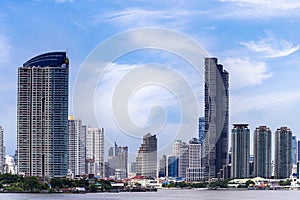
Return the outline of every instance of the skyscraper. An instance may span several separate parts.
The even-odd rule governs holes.
[[[165,176],[170,177],[178,177],[178,157],[176,156],[171,155],[167,156],[167,175]]]
[[[198,129],[199,133],[199,140],[201,143],[202,144],[204,143],[205,137],[205,117],[200,117],[199,120],[199,131]]]
[[[217,63],[217,58],[205,58],[205,96],[204,100],[205,106],[205,132],[204,151],[203,167],[205,167],[205,178],[210,180],[212,178],[216,178],[220,177],[220,170],[227,164],[228,150],[228,137],[229,97],[229,75],[227,71],[223,70],[223,66]]]
[[[296,136],[292,136],[292,164],[296,164],[298,160],[297,157],[298,157],[297,152],[297,140]]]
[[[140,147],[136,158],[136,163],[137,175],[139,175],[147,177],[156,178],[157,174],[157,140],[156,135],[151,136],[151,133],[147,133],[143,138],[143,142]]]
[[[270,178],[272,174],[271,167],[271,158],[272,140],[271,131],[269,127],[265,126],[260,126],[254,130],[254,176],[257,177]]]
[[[126,146],[118,146],[118,164],[119,164],[118,168],[119,168],[121,173],[120,177],[121,179],[129,177],[128,176],[128,147]]]
[[[165,177],[166,175],[166,171],[167,159],[166,155],[164,155],[160,157],[159,162],[159,168],[158,175],[159,179],[161,177]]]
[[[86,138],[87,160],[87,170],[88,174],[93,174],[102,178],[104,177],[104,172],[105,168],[104,161],[104,129],[102,128],[88,128],[88,130]]]
[[[5,159],[5,153],[4,138],[4,130],[2,126],[0,126],[0,174],[3,174],[4,173]]]
[[[69,127],[68,125],[69,131],[68,154],[69,165],[69,169],[72,173],[74,176],[78,176],[86,174],[86,137],[87,127],[84,125],[82,125],[82,121],[79,119],[75,120],[73,116],[69,116]]]
[[[17,110],[17,139],[18,161],[18,173],[27,176],[58,177],[67,175],[68,171],[68,87],[69,61],[65,52],[50,52],[34,57],[23,64],[23,66],[18,68],[18,87]]]
[[[245,178],[249,177],[249,166],[250,146],[250,131],[248,128],[248,124],[233,124],[234,128],[233,126],[231,137],[232,149],[232,166],[231,168],[232,172],[231,174],[232,178]]]
[[[275,178],[280,179],[288,178],[290,176],[292,168],[292,131],[287,127],[281,127],[276,130],[275,135]]]
[[[204,178],[203,177],[203,176],[201,164],[201,144],[198,138],[192,138],[189,142],[188,152],[189,157],[188,159],[189,163],[188,167],[186,171],[186,180],[189,181],[198,181]]]
[[[178,177],[186,178],[186,169],[188,168],[189,164],[189,159],[188,144],[185,143],[180,140],[176,140],[173,144],[173,155],[177,157],[178,159]]]

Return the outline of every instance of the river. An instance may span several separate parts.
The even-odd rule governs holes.
[[[12,194],[0,193],[0,200],[178,200],[191,200],[195,199],[208,200],[254,200],[258,199],[265,200],[272,200],[276,199],[285,200],[295,200],[300,198],[300,191],[283,191],[275,190],[277,191],[269,190],[262,191],[260,190],[241,190],[243,191],[229,190],[224,191],[218,190],[186,190],[164,189],[157,192],[140,192],[132,193],[128,192],[114,193],[98,193],[76,194]]]

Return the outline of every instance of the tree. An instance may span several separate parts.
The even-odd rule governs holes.
[[[34,177],[30,176],[32,177],[27,177],[25,178],[23,186],[25,190],[33,192],[35,190],[41,190],[41,184],[38,178],[36,177]]]

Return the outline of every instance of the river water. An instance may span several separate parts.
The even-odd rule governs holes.
[[[211,190],[186,190],[164,189],[157,192],[138,192],[132,193],[128,192],[114,193],[98,193],[76,194],[10,194],[0,193],[0,200],[178,200],[191,200],[195,199],[208,200],[254,200],[258,199],[265,200],[272,200],[276,199],[285,200],[293,200],[300,199],[300,191],[274,191],[268,190],[264,191],[254,190],[245,190],[241,191],[229,190],[223,191],[219,190],[215,191]]]

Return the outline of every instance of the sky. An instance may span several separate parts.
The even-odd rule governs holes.
[[[172,0],[160,1],[130,0],[101,1],[93,0],[82,1],[72,0],[51,0],[13,1],[0,0],[0,124],[4,129],[4,138],[7,154],[13,154],[17,146],[16,132],[17,68],[34,56],[51,51],[66,51],[70,60],[70,114],[82,119],[84,123],[92,127],[104,127],[107,147],[115,140],[119,145],[129,145],[129,152],[136,153],[143,137],[148,131],[157,134],[160,151],[169,151],[174,140],[181,139],[185,141],[198,134],[198,117],[203,115],[203,57],[217,57],[219,61],[230,74],[230,123],[248,123],[252,134],[255,128],[261,125],[268,125],[274,133],[280,126],[289,126],[296,137],[300,138],[299,116],[300,110],[299,69],[300,43],[299,31],[300,5],[299,0],[277,0],[275,4],[270,0],[261,1],[257,0]]]

